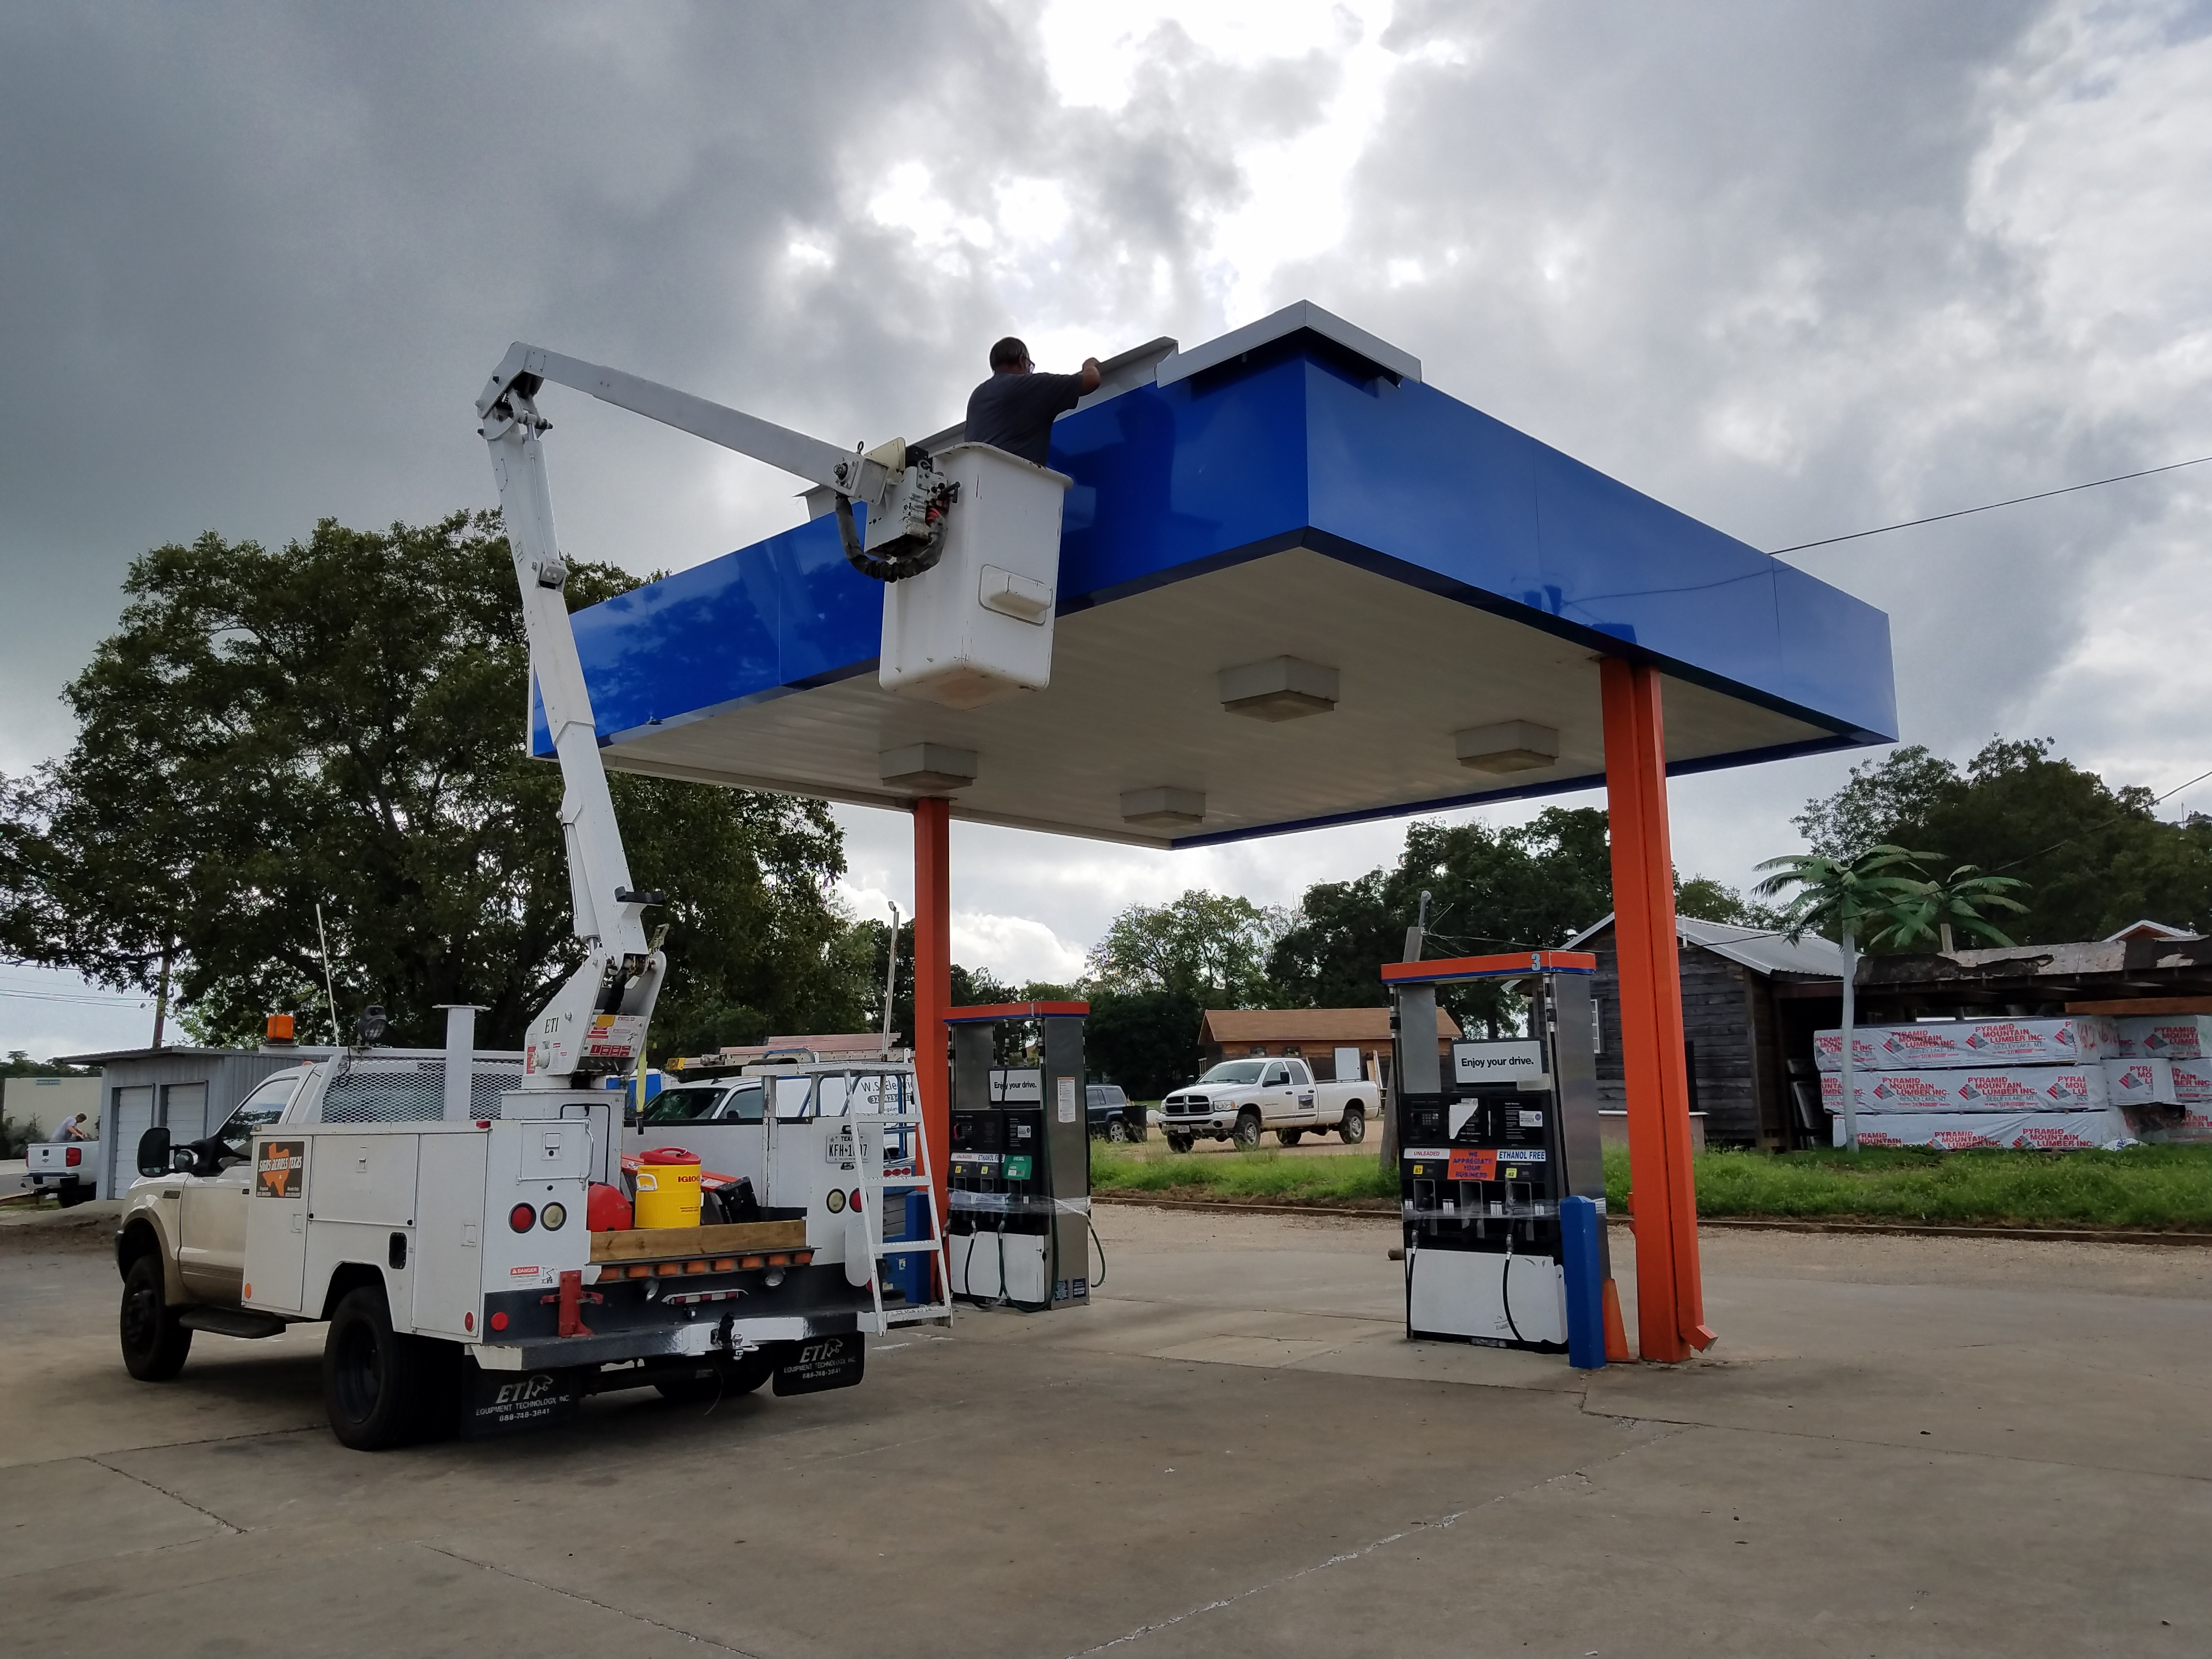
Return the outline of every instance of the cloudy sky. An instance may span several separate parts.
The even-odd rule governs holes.
[[[71,740],[58,690],[117,619],[118,578],[136,552],[207,529],[280,544],[325,515],[370,526],[494,500],[469,404],[511,338],[544,340],[840,441],[931,430],[957,417],[991,337],[1018,330],[1049,368],[1169,333],[1189,344],[1307,297],[1417,354],[1431,383],[1760,547],[1789,544],[2212,452],[2212,6],[2197,3],[1581,3],[1575,0],[701,5],[58,6],[7,0],[0,33],[0,569],[8,595],[0,770],[19,774]],[[1992,734],[2051,736],[2076,761],[2161,791],[2211,765],[2212,655],[2191,642],[2212,605],[2212,465],[1792,557],[1892,616],[1905,735],[1961,758]],[[955,825],[956,955],[1011,977],[1066,975],[1116,908],[1205,885],[1274,903],[1393,856],[1402,827],[1382,823],[1173,855]],[[601,408],[564,407],[558,483],[566,544],[640,570],[693,564],[799,520],[793,480]],[[1788,814],[1840,781],[1849,759],[1826,757],[1678,782],[1673,792],[1678,864],[1734,883],[1794,842]],[[146,1013],[54,976],[0,968],[0,1050],[143,1042]],[[910,902],[909,828],[902,816],[846,810],[856,907]],[[2212,809],[2212,784],[2168,804]]]

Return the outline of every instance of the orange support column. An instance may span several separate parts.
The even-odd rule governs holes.
[[[1659,675],[1650,667],[1609,657],[1601,662],[1602,713],[1635,1233],[1639,1348],[1644,1360],[1678,1362],[1715,1340],[1703,1319],[1664,754]]]
[[[945,1018],[951,1005],[950,975],[949,802],[942,799],[923,799],[914,802],[915,912],[914,927],[915,1011],[914,1043],[919,1091],[941,1234],[947,1213],[947,1168],[950,1147],[950,1084]]]

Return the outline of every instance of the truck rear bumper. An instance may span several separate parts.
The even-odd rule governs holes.
[[[471,1349],[480,1368],[489,1370],[532,1371],[617,1363],[635,1359],[698,1358],[726,1349],[725,1321],[705,1318],[664,1327],[582,1336],[482,1343]],[[775,1316],[729,1321],[726,1329],[738,1346],[804,1340],[816,1337],[858,1334],[860,1316],[854,1310],[825,1311],[801,1316]]]

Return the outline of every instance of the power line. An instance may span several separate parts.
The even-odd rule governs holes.
[[[2048,848],[2012,861],[1986,873],[1995,875],[2041,858],[2087,836],[2095,834],[2125,821],[2134,815],[2124,813],[2091,828],[2076,833]],[[2150,805],[2155,805],[2196,784],[2212,778],[2212,770],[2208,770],[2153,799]]]
[[[2209,456],[2083,483],[1995,502],[1771,550],[1773,556],[1817,548],[2000,508],[2192,466],[2212,460]]]

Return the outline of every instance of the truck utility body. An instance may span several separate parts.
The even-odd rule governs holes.
[[[1196,1082],[1169,1094],[1161,1103],[1161,1127],[1171,1151],[1188,1152],[1195,1139],[1232,1139],[1247,1147],[1257,1145],[1264,1130],[1273,1130],[1284,1146],[1296,1146],[1305,1133],[1336,1130],[1347,1143],[1363,1140],[1367,1117],[1380,1110],[1380,1088],[1370,1081],[1317,1083],[1304,1059],[1253,1057],[1218,1062]]]
[[[351,1292],[378,1291],[392,1334],[438,1343],[461,1427],[508,1427],[544,1418],[600,1388],[709,1380],[732,1391],[776,1376],[779,1393],[859,1382],[864,1334],[945,1310],[885,1300],[878,1265],[885,1144],[893,1148],[892,1175],[912,1172],[921,1139],[910,1066],[782,1074],[763,1080],[779,1106],[765,1121],[729,1126],[712,1150],[719,1171],[756,1194],[759,1219],[732,1224],[593,1231],[587,1226],[591,1187],[622,1185],[621,1097],[605,1091],[522,1092],[517,1060],[471,1057],[468,1117],[442,1117],[444,1059],[434,1054],[375,1051],[311,1063],[268,1079],[210,1140],[169,1149],[165,1131],[150,1132],[145,1162],[166,1156],[176,1166],[133,1183],[118,1239],[125,1280],[143,1258],[158,1261],[166,1307],[182,1329],[258,1337],[301,1322],[331,1319]],[[493,1373],[531,1374],[521,1397],[544,1408],[515,1417],[514,1391],[479,1381]]]

